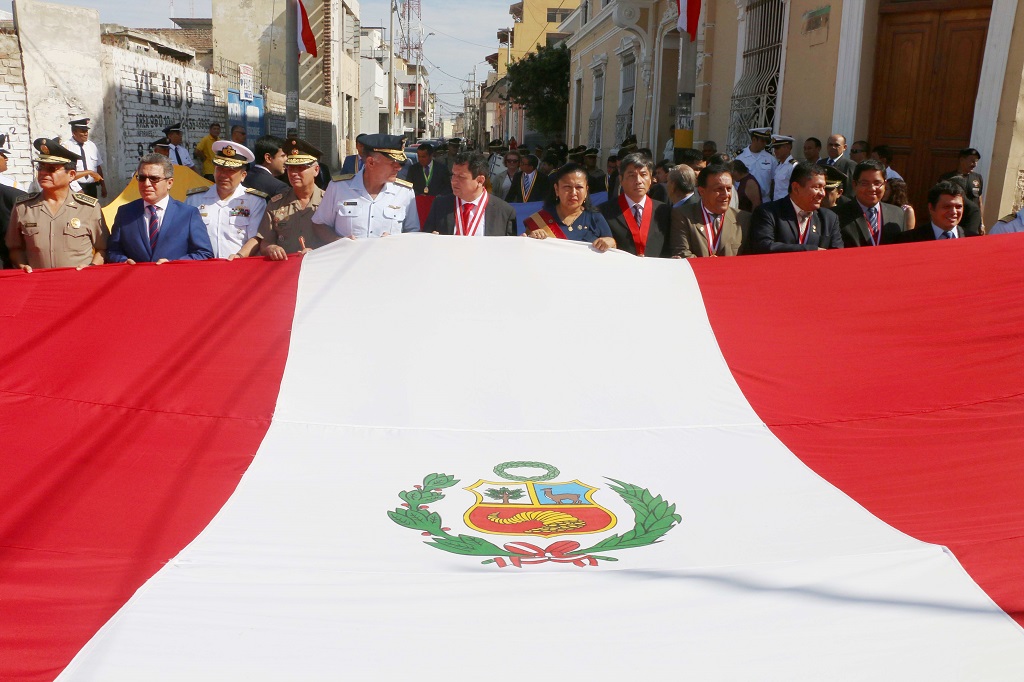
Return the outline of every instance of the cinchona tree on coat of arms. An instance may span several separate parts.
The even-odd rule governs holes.
[[[505,567],[554,562],[583,567],[617,559],[603,553],[646,546],[656,542],[682,520],[674,505],[643,487],[609,478],[608,488],[619,496],[634,512],[634,527],[627,532],[606,537],[585,548],[576,540],[559,540],[545,547],[525,542],[508,542],[501,546],[479,536],[464,534],[452,535],[437,512],[431,510],[430,505],[445,498],[444,491],[460,482],[449,474],[433,473],[424,477],[422,484],[398,494],[403,503],[387,514],[394,522],[430,538],[425,543],[438,549],[456,554],[487,557],[482,563]],[[469,528],[488,535],[534,536],[539,539],[560,536],[592,535],[612,530],[618,524],[615,514],[595,501],[594,496],[600,489],[577,480],[555,481],[560,475],[558,468],[542,462],[513,461],[500,464],[492,469],[503,481],[480,480],[465,489],[473,493],[477,501],[463,514],[463,521]],[[510,471],[523,469],[541,470],[536,475],[520,476]]]

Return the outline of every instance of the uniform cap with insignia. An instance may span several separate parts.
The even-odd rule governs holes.
[[[296,138],[290,138],[285,141],[284,150],[287,156],[285,163],[286,166],[299,166],[310,165],[317,162],[318,158],[322,155],[321,151],[303,140]]]
[[[0,134],[0,155],[6,157],[12,153],[7,148],[8,134]]]
[[[39,153],[39,155],[36,160],[37,163],[65,165],[79,160],[81,156],[63,147],[59,138],[38,138],[32,144]]]
[[[398,135],[376,134],[366,136],[363,142],[369,152],[377,152],[395,161],[404,163],[407,157],[404,152],[403,137]]]
[[[767,141],[771,141],[772,137],[772,129],[769,127],[762,127],[758,128],[752,128],[748,130],[749,134],[753,137]]]
[[[833,190],[843,185],[847,181],[847,176],[842,172],[833,166],[825,166],[826,176],[826,184],[825,186],[827,190]]]
[[[169,150],[171,145],[167,137],[163,137],[157,140],[156,140],[150,144],[150,148],[154,150],[160,149],[164,149]]]
[[[457,147],[461,146],[461,138],[450,138],[447,143],[449,147],[453,146]]]
[[[783,146],[786,144],[792,145],[796,139],[792,137],[784,135],[776,134],[771,135],[772,147],[776,147]]]
[[[255,157],[253,153],[243,145],[229,140],[221,140],[213,143],[212,148],[214,157],[212,161],[214,165],[230,168],[239,168],[255,161]]]
[[[166,136],[173,132],[183,133],[182,122],[178,122],[178,123],[170,125],[162,129],[163,134]]]
[[[501,149],[503,145],[501,139],[491,140],[488,144],[488,149],[492,150],[496,150]]]
[[[591,156],[595,157],[599,155],[599,150],[595,148],[589,148],[584,150],[583,155],[585,157]]]
[[[69,123],[72,129],[78,128],[81,129],[88,130],[90,129],[89,124],[91,119],[86,117],[72,120]]]

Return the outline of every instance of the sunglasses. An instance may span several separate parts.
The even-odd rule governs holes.
[[[153,176],[141,174],[136,174],[136,177],[139,183],[145,183],[149,182],[155,185],[164,180],[169,179],[161,176]]]

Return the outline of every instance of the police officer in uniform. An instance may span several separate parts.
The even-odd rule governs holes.
[[[245,178],[247,165],[255,160],[253,153],[243,145],[232,141],[220,140],[212,144],[215,182],[213,186],[194,188],[188,192],[186,203],[198,208],[209,235],[214,257],[229,259],[248,256],[259,243],[254,239],[265,212],[267,195],[261,191],[242,186],[241,182]]]
[[[168,155],[173,164],[191,167],[195,164],[187,148],[183,143],[183,133],[182,122],[179,123],[168,126],[161,130],[169,140],[170,146]]]
[[[286,260],[288,254],[303,253],[320,245],[313,230],[312,216],[322,201],[325,192],[315,183],[319,170],[318,160],[322,152],[301,139],[291,138],[285,141],[284,149],[287,156],[285,165],[290,187],[284,192],[270,198],[257,237],[260,242],[260,254],[271,260]]]
[[[318,209],[313,216],[314,230],[321,241],[329,243],[343,237],[355,238],[376,237],[420,230],[420,225],[411,182],[396,178],[406,158],[403,149],[403,137],[393,135],[375,134],[364,137],[366,151],[365,165],[361,173],[337,176],[327,189]]]
[[[96,144],[89,139],[89,118],[83,118],[70,121],[72,133],[72,140],[69,147],[78,149],[77,153],[79,160],[76,165],[77,176],[76,181],[81,192],[96,198],[100,196],[107,198],[107,191],[103,177],[103,160]]]
[[[607,176],[605,172],[597,166],[597,161],[599,154],[599,150],[595,148],[588,148],[583,151],[583,160],[586,171],[588,183],[588,194],[592,195],[596,193],[607,191]]]
[[[974,148],[963,148],[958,155],[958,170],[941,175],[940,180],[949,180],[961,186],[965,193],[964,200],[973,206],[965,206],[964,213],[960,225],[968,234],[976,235],[982,234],[984,229],[982,218],[984,208],[983,199],[984,185],[982,176],[974,170],[980,161],[980,152]]]
[[[83,193],[71,192],[70,185],[76,174],[75,168],[80,156],[63,147],[57,139],[39,138],[33,144],[39,153],[37,181],[41,189],[38,193],[21,197],[14,206],[5,240],[13,266],[30,273],[34,268],[79,267],[102,264],[105,257],[109,232],[105,224],[97,199]]]
[[[773,173],[772,188],[772,200],[781,199],[789,194],[789,183],[793,168],[798,162],[792,155],[792,150],[795,138],[784,135],[773,134],[771,138],[772,142],[772,151],[778,163]]]
[[[845,190],[845,186],[848,180],[847,176],[834,166],[826,166],[826,179],[825,190],[826,194],[821,206],[824,208],[834,209],[852,200],[851,198],[844,195]]]
[[[7,134],[0,134],[0,184],[12,188],[18,188],[18,183],[14,178],[6,174],[8,167],[8,158],[11,153],[6,147],[8,136]]]
[[[771,182],[777,163],[775,157],[765,149],[771,138],[771,127],[749,129],[751,144],[738,155],[735,159],[743,162],[757,182],[761,190],[763,203],[771,200]]]

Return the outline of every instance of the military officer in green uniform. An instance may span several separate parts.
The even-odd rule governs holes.
[[[97,199],[80,192],[72,192],[69,187],[76,174],[75,168],[80,157],[62,146],[59,139],[39,138],[33,144],[37,151],[37,181],[41,190],[37,193],[20,198],[13,209],[5,241],[10,253],[12,265],[30,273],[35,268],[78,267],[102,264],[105,259],[109,231],[105,224]]]

